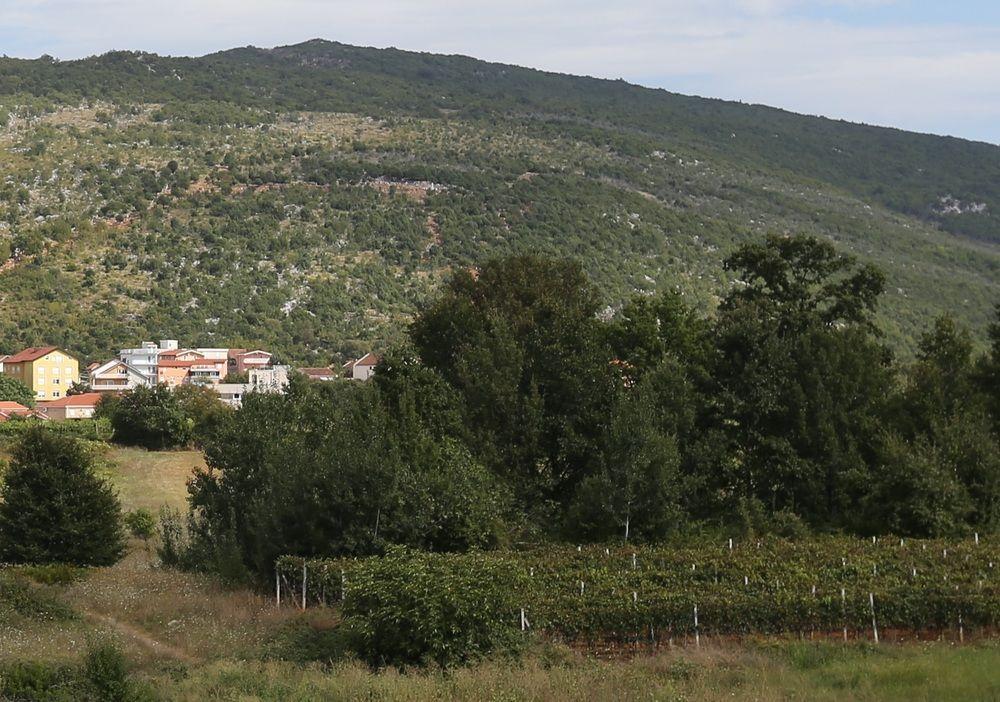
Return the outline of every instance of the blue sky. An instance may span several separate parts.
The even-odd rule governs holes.
[[[116,49],[140,49],[159,53],[195,55],[242,45],[273,46],[319,37],[357,44],[469,55],[552,70],[628,80],[685,93],[768,104],[807,113],[1000,143],[1000,2],[983,0],[504,0],[366,0],[0,0],[0,53],[30,58],[46,53],[65,60]]]

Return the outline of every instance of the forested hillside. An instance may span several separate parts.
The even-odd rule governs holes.
[[[200,344],[269,345],[288,361],[324,363],[399,338],[406,323],[449,271],[513,252],[533,251],[579,260],[612,310],[636,293],[678,288],[707,311],[738,282],[720,263],[740,242],[763,233],[818,234],[884,270],[889,282],[878,322],[891,346],[905,356],[935,316],[945,311],[980,333],[1000,295],[1000,147],[807,117],[769,108],[687,97],[612,81],[556,75],[469,59],[360,48],[317,41],[272,50],[238,49],[195,59],[120,52],[76,62],[0,59],[0,351],[39,342],[62,344],[88,358],[103,356],[124,343],[161,335]]]

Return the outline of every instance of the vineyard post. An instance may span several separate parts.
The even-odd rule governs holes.
[[[280,608],[281,602],[281,595],[280,572],[280,566],[276,566],[275,576],[276,586],[276,607]]]
[[[877,626],[875,613],[874,600],[874,595],[870,591],[869,596],[870,606],[872,618],[872,625],[873,631],[874,641],[877,645],[879,643],[879,639]]]
[[[302,603],[301,607],[303,611],[306,609],[307,583],[307,567],[305,562],[303,562],[302,577]]]
[[[842,608],[843,630],[843,636],[845,644],[848,640],[848,628],[847,624],[846,601],[846,591],[843,586],[841,589]]]
[[[959,631],[959,635],[960,643],[964,643],[964,631],[963,620],[961,612],[959,612],[958,617]]]
[[[633,570],[637,569],[637,554],[633,551],[632,558],[632,568]]]
[[[979,545],[979,536],[978,532],[975,532],[974,535],[974,541],[976,545]]]
[[[582,579],[579,581],[580,587],[580,596],[582,597],[584,594],[585,585],[583,580]]]
[[[696,647],[700,647],[700,636],[698,618],[698,608],[696,604],[694,607],[694,624],[696,643]]]
[[[729,550],[732,551],[733,549],[733,539],[731,538],[729,538],[728,543]]]

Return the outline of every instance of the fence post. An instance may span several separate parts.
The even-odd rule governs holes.
[[[694,607],[694,623],[696,643],[696,647],[700,647],[700,636],[698,618],[698,608],[696,604]]]
[[[846,590],[842,586],[841,590],[842,608],[843,630],[843,637],[845,644],[848,640],[848,631],[846,611]]]
[[[869,596],[871,613],[872,617],[872,625],[873,629],[874,641],[877,645],[879,643],[879,639],[874,605],[874,598],[873,593],[870,592]]]

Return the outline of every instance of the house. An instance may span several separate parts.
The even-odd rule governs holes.
[[[289,381],[289,377],[290,367],[285,365],[279,365],[268,368],[260,369],[255,369],[251,368],[248,372],[248,383],[253,389],[264,392],[283,392],[287,386]]]
[[[381,360],[378,356],[369,352],[362,357],[344,364],[344,369],[348,377],[355,380],[367,381],[374,373],[375,368]]]
[[[147,376],[138,369],[119,359],[114,359],[101,364],[91,364],[88,368],[88,377],[91,390],[95,392],[124,392],[140,386],[149,385]]]
[[[54,421],[60,421],[76,419],[88,419],[94,416],[97,406],[103,395],[97,391],[64,397],[56,400],[44,402],[39,402],[38,409],[47,418]]]
[[[262,350],[258,350],[230,349],[228,360],[228,374],[242,375],[247,374],[252,370],[258,370],[267,368],[271,366],[272,358],[272,354]]]
[[[79,382],[79,362],[63,350],[54,346],[43,346],[27,348],[5,359],[3,373],[20,381],[34,392],[37,399],[42,400],[63,398],[67,390],[75,383]]]
[[[29,418],[44,419],[47,418],[37,410],[29,408],[16,402],[10,401],[0,401],[0,423],[5,422],[15,417],[27,419]]]
[[[238,408],[241,406],[244,395],[252,390],[250,385],[245,383],[218,383],[214,388],[223,402],[233,407]]]
[[[193,360],[188,360],[164,359],[159,361],[156,367],[156,384],[163,384],[169,387],[175,387],[186,382],[188,377],[191,366],[196,362]]]
[[[321,367],[317,368],[298,368],[297,370],[311,380],[320,381],[331,381],[337,379],[339,376],[335,371],[328,367]]]

